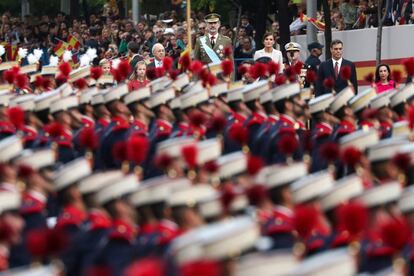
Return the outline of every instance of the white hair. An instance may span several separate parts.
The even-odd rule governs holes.
[[[155,51],[157,47],[161,47],[164,48],[164,47],[161,43],[157,43],[153,45],[152,50],[151,49],[152,54],[154,54],[154,50]]]

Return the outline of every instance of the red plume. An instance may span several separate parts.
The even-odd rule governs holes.
[[[281,85],[286,84],[287,80],[286,76],[282,75],[280,75],[276,77],[275,82],[277,85]]]
[[[323,159],[329,163],[331,163],[338,159],[340,152],[338,144],[333,142],[327,142],[320,146],[319,152]]]
[[[247,171],[249,175],[253,176],[257,174],[260,171],[264,164],[263,159],[259,157],[251,155],[249,155],[247,161]]]
[[[21,129],[24,125],[25,118],[25,114],[24,110],[20,107],[16,106],[17,107],[10,107],[7,112],[7,114],[11,123],[15,126],[16,129]]]
[[[346,204],[341,205],[336,208],[335,213],[337,220],[339,226],[345,228],[350,234],[353,239],[366,229],[368,220],[368,211],[366,207],[362,204],[358,202],[351,202]]]
[[[196,109],[194,110],[192,110],[189,115],[189,119],[192,125],[199,127],[205,124],[207,120],[207,119],[206,115],[202,112]]]
[[[407,222],[402,218],[392,218],[394,219],[389,219],[389,221],[385,223],[381,227],[380,231],[382,239],[385,245],[391,246],[394,249],[398,251],[402,249],[406,245],[407,245],[411,237],[411,232]]]
[[[25,178],[29,177],[34,174],[35,171],[34,170],[31,166],[25,165],[19,165],[18,168],[18,176],[22,178]]]
[[[201,260],[203,261],[188,262],[181,266],[179,275],[184,276],[218,276],[222,275],[222,271],[221,271],[219,263],[215,261],[209,260]]]
[[[402,72],[398,70],[393,70],[392,72],[392,76],[393,80],[397,83],[400,83],[402,80]]]
[[[203,69],[203,65],[199,60],[195,60],[193,61],[192,61],[189,67],[190,72],[191,72],[196,75],[198,75],[201,71]]]
[[[408,112],[408,117],[407,115],[408,119],[407,117],[409,123],[409,127],[412,131],[414,128],[414,107],[412,106],[410,106]]]
[[[29,83],[29,80],[26,74],[18,74],[16,77],[16,86],[21,89],[27,88]]]
[[[219,168],[219,167],[216,161],[213,160],[211,161],[206,162],[203,166],[203,170],[204,170],[209,173],[214,173],[218,172]]]
[[[14,70],[10,69],[8,70],[7,70],[3,73],[3,77],[9,84],[13,84],[15,80],[17,74]]]
[[[173,69],[175,70],[171,70],[169,71],[169,75],[172,80],[176,80],[178,76],[180,73],[181,72],[177,69]]]
[[[233,61],[231,60],[223,60],[221,63],[221,67],[223,71],[223,75],[226,76],[230,76],[232,73],[234,69]]]
[[[93,265],[95,266],[90,266],[90,267],[86,269],[85,275],[90,276],[109,276],[113,275],[113,274],[110,267],[105,265]]]
[[[66,83],[68,80],[68,76],[66,76],[62,74],[58,74],[56,78],[57,83],[62,84]]]
[[[365,76],[364,75],[364,80],[369,83],[373,83],[374,81],[374,75],[372,72],[370,73]]]
[[[62,230],[58,228],[52,229],[38,229],[30,231],[27,236],[27,246],[28,250],[32,256],[39,257],[56,256],[60,253],[67,247],[68,243],[68,237],[66,233]]]
[[[40,88],[43,87],[45,79],[43,76],[39,75],[37,77],[36,75],[35,81],[34,83],[36,88]]]
[[[267,65],[267,71],[268,71],[270,75],[278,75],[279,73],[279,64],[272,61],[270,61]]]
[[[286,156],[291,156],[297,150],[299,146],[299,142],[296,136],[293,134],[285,133],[287,134],[282,135],[280,139],[277,144],[278,150],[283,154]]]
[[[129,64],[128,60],[122,60],[119,64],[117,69],[122,77],[124,78],[122,79],[126,79],[130,73],[132,69],[131,68],[130,64]]]
[[[342,161],[346,166],[353,167],[359,163],[360,163],[362,155],[361,151],[358,149],[352,146],[350,146],[343,150],[341,158]]]
[[[127,143],[124,141],[120,141],[116,143],[115,143],[113,148],[112,151],[112,156],[113,156],[115,160],[123,162],[123,161],[127,160],[128,157],[127,152]]]
[[[232,51],[233,51],[231,47],[230,46],[226,46],[223,51],[224,55],[226,58],[230,58],[232,55]]]
[[[80,90],[81,90],[85,89],[88,85],[87,81],[83,78],[81,78],[77,80],[76,79],[75,83],[74,83],[76,87]]]
[[[230,139],[237,142],[241,145],[243,145],[247,144],[248,138],[248,132],[246,128],[240,123],[235,123],[237,124],[233,124],[229,131],[229,135]]]
[[[173,160],[172,157],[165,153],[162,154],[158,155],[157,155],[154,160],[154,163],[155,167],[160,168],[158,169],[164,170],[168,168],[172,163]]]
[[[294,228],[298,233],[301,238],[305,240],[306,239],[311,235],[313,230],[318,222],[318,214],[319,216],[317,209],[312,206],[308,205],[300,205],[295,207],[294,211],[293,224]]]
[[[198,150],[196,146],[197,145],[187,145],[182,148],[181,152],[185,162],[190,169],[194,169],[196,167],[197,163],[197,158]]]
[[[296,77],[297,75],[294,67],[287,67],[285,70],[285,74],[287,78],[290,82],[294,82],[296,79]]]
[[[90,150],[93,150],[97,148],[99,144],[99,139],[95,131],[92,127],[88,127],[82,129],[79,135],[79,143],[81,146]]]
[[[237,195],[234,188],[232,184],[228,183],[222,187],[222,190],[220,200],[226,212],[228,211],[231,204],[233,202]]]
[[[335,82],[333,78],[331,77],[328,78],[323,81],[323,86],[330,90],[334,88]]]
[[[12,238],[15,232],[14,228],[11,224],[10,222],[4,220],[0,220],[0,241],[3,242],[9,242]]]
[[[46,89],[44,90],[49,91],[52,86],[52,83],[50,79],[49,78],[45,78],[43,82],[43,86],[42,84],[43,89]]]
[[[162,65],[165,71],[170,71],[172,69],[173,63],[173,59],[171,57],[167,56],[163,59]]]
[[[69,63],[68,62],[64,62],[59,65],[59,70],[62,75],[68,77],[72,69]]]
[[[99,66],[94,66],[96,67],[91,67],[90,70],[90,74],[91,78],[96,79],[94,80],[98,80],[103,74],[103,69]]]
[[[220,115],[214,115],[211,119],[209,123],[209,127],[208,128],[213,130],[217,133],[221,133],[224,129],[226,127],[227,121],[225,117],[223,115],[219,114]]]
[[[267,72],[267,68],[266,64],[261,63],[257,63],[252,66],[250,66],[249,70],[249,74],[255,79],[263,77],[265,77]]]
[[[246,74],[249,70],[249,68],[245,65],[240,65],[238,68],[238,72],[241,76],[242,75]]]
[[[147,68],[146,71],[146,75],[149,80],[155,80],[157,77],[157,73],[155,69],[156,68]]]
[[[47,128],[47,134],[48,132],[50,136],[55,138],[63,135],[64,131],[64,129],[63,125],[58,122],[52,122]]]
[[[191,61],[191,59],[189,53],[187,53],[182,56],[181,56],[179,60],[179,64],[180,64],[183,71],[185,71],[189,68]]]
[[[69,237],[63,229],[56,228],[54,229],[50,229],[46,232],[48,243],[48,252],[50,256],[55,256],[62,252],[67,246],[69,241]]]
[[[206,86],[207,84],[211,87],[213,86],[217,83],[217,79],[215,75],[211,73],[209,73],[208,76]],[[204,86],[204,83],[203,84]]]
[[[141,164],[145,159],[147,155],[149,146],[149,142],[148,138],[140,135],[136,135],[131,137],[130,137],[128,141],[127,142],[127,152],[128,160],[135,162],[137,164]]]
[[[303,63],[300,61],[299,61],[295,63],[293,67],[294,69],[294,73],[295,71],[296,75],[299,75],[300,74],[303,67]]]
[[[410,58],[405,60],[404,59],[403,63],[405,70],[408,76],[414,76],[414,58]]]
[[[156,69],[155,67],[156,77],[157,78],[159,78],[164,76],[165,75],[165,71],[163,67],[157,67]]]
[[[347,80],[349,80],[351,77],[351,67],[349,66],[343,66],[341,69],[340,75],[342,79]]]
[[[148,257],[134,262],[126,268],[124,275],[127,276],[161,276],[165,275],[164,272],[165,268],[164,264],[160,259]]]
[[[315,83],[317,79],[317,75],[315,71],[313,70],[307,70],[306,76],[306,80],[310,83],[314,83],[313,84]]]
[[[34,230],[30,231],[27,235],[26,242],[26,246],[30,254],[34,257],[46,257],[48,254],[48,244],[47,235],[44,233],[48,230],[42,229],[37,229],[39,230]]]
[[[412,160],[410,154],[406,153],[397,153],[392,159],[392,163],[401,170],[404,171],[408,170],[412,164]]]
[[[261,202],[268,197],[268,193],[266,188],[264,185],[260,185],[256,184],[251,186],[246,190],[246,194],[249,200],[250,204],[256,206]]]
[[[199,78],[203,83],[204,86],[204,83],[208,83],[208,80],[210,73],[207,69],[202,69],[198,74]]]

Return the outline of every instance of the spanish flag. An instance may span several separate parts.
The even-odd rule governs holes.
[[[67,42],[61,41],[55,46],[54,51],[54,53],[60,58],[69,47],[70,46]]]
[[[81,44],[76,37],[75,37],[71,35],[70,35],[67,40],[68,44],[70,45],[72,49],[74,49],[78,50],[78,49],[81,45]]]

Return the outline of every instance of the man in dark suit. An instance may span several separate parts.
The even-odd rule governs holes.
[[[154,57],[153,61],[152,62],[148,64],[147,68],[153,68],[162,67],[163,65],[163,61],[165,57],[165,50],[164,46],[160,43],[156,43],[152,48],[152,53]]]
[[[318,70],[318,78],[316,88],[316,96],[324,94],[331,93],[332,91],[324,87],[323,83],[325,79],[329,78],[333,78],[335,82],[333,89],[338,93],[348,85],[347,80],[341,78],[340,70],[348,65],[351,69],[351,76],[349,80],[352,84],[356,93],[358,92],[358,88],[356,70],[355,65],[351,61],[347,60],[342,57],[343,53],[343,42],[339,40],[333,40],[331,44],[330,50],[333,57],[321,63]]]

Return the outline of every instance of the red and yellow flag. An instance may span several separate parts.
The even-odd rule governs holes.
[[[54,54],[55,52],[56,56],[60,58],[64,53],[70,46],[67,42],[61,41],[55,46],[54,50]]]
[[[75,49],[78,50],[81,45],[81,44],[77,38],[71,35],[70,35],[67,40],[68,44],[73,48],[71,49]]]

